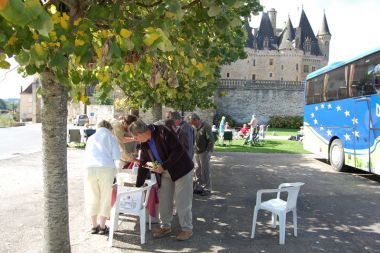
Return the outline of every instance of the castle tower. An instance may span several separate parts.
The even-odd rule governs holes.
[[[271,8],[268,12],[269,18],[272,25],[273,31],[274,36],[278,35],[276,33],[276,25],[277,11],[273,8]]]
[[[326,61],[328,61],[329,57],[329,50],[330,46],[331,34],[329,30],[325,13],[324,14],[324,15],[322,23],[317,35],[318,42],[321,52],[323,55]]]

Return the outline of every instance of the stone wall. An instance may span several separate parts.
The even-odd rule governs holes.
[[[268,121],[270,116],[303,116],[303,86],[302,82],[263,81],[220,79],[220,84],[215,97],[215,103],[217,107],[216,113],[231,116],[237,123],[245,123],[250,121],[252,114],[255,114],[259,122],[264,124]]]
[[[110,105],[88,105],[87,108],[87,114],[89,118],[90,122],[91,125],[95,125],[101,121],[102,120],[107,120],[109,121],[113,119],[114,117],[114,106]]]

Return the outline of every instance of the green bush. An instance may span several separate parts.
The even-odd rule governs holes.
[[[272,116],[267,124],[269,124],[271,128],[280,128],[299,129],[303,124],[303,116]]]
[[[13,126],[11,125],[15,122],[10,114],[4,114],[0,115],[0,127],[8,127]]]

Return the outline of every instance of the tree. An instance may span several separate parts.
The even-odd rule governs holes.
[[[0,110],[6,110],[7,109],[7,105],[3,99],[0,99]]]
[[[44,200],[44,251],[70,251],[68,216],[66,130],[68,96],[87,104],[89,100],[85,93],[85,86],[98,82],[97,91],[99,98],[107,98],[108,94],[117,86],[124,91],[127,103],[133,107],[146,109],[164,104],[175,108],[190,110],[196,106],[209,107],[212,103],[211,99],[221,64],[230,62],[246,56],[243,50],[246,36],[243,29],[243,21],[250,17],[250,13],[261,8],[258,1],[222,0],[151,0],[129,1],[107,0],[54,0],[48,1],[28,0],[0,0],[0,68],[10,68],[5,56],[15,56],[24,73],[28,75],[39,73],[42,83],[42,97],[44,106],[42,112],[43,156]],[[161,114],[157,108],[157,118]]]

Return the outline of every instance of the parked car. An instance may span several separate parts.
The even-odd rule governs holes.
[[[79,115],[78,115],[74,118],[73,123],[74,126],[84,126],[87,122],[87,124],[89,123],[89,119],[87,115],[83,114]]]

